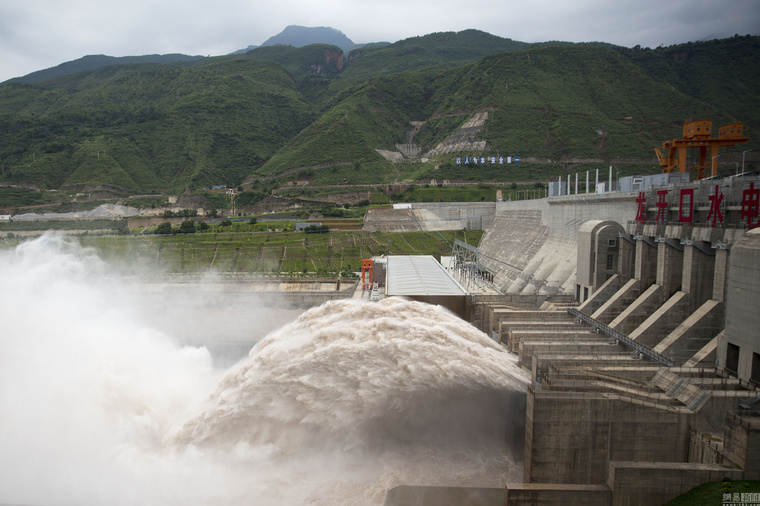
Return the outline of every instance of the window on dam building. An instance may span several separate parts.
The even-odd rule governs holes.
[[[753,353],[752,361],[751,380],[760,383],[760,354],[756,353]]]
[[[739,361],[740,348],[739,346],[729,342],[727,345],[726,364],[725,368],[732,373],[737,374]]]

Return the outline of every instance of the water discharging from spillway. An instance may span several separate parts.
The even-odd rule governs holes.
[[[437,306],[392,298],[380,302],[334,301],[312,309],[260,340],[246,357],[225,372],[215,368],[207,349],[180,346],[178,337],[154,328],[136,299],[94,254],[57,236],[44,236],[0,255],[0,503],[52,505],[155,504],[217,505],[222,504],[382,504],[387,489],[400,484],[501,487],[505,482],[519,480],[520,470],[513,462],[512,444],[519,444],[526,380],[511,358],[483,334]]]

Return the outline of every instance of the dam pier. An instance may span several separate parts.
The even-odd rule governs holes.
[[[643,187],[637,191],[559,196],[540,200],[465,205],[413,204],[407,209],[377,211],[367,217],[368,225],[393,230],[483,226],[485,233],[478,249],[477,268],[498,293],[467,293],[465,318],[519,357],[519,364],[532,378],[527,392],[524,437],[516,450],[523,456],[523,481],[506,484],[503,490],[473,489],[466,492],[481,504],[519,505],[586,504],[615,505],[662,504],[707,481],[760,479],[760,235],[758,209],[760,177],[752,175]],[[386,504],[427,504],[447,496],[444,489],[433,487],[399,487],[389,492]],[[454,500],[465,492],[460,489],[449,496]]]

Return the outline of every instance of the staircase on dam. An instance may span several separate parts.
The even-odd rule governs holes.
[[[754,428],[739,416],[730,431],[726,424],[726,415],[740,403],[750,401],[760,393],[755,387],[711,368],[688,366],[665,367],[644,357],[632,358],[629,348],[575,321],[570,329],[556,330],[557,322],[540,323],[536,317],[529,330],[516,327],[506,331],[508,346],[515,347],[509,340],[516,340],[519,363],[532,377],[528,393],[526,420],[524,474],[522,483],[507,484],[505,504],[572,504],[590,499],[595,504],[623,504],[621,496],[640,504],[642,494],[654,497],[653,503],[662,503],[704,482],[723,479],[728,476],[738,480],[746,474],[734,464],[752,462],[753,444],[748,442],[753,435],[760,435],[760,422]],[[625,490],[629,479],[624,470],[631,467],[642,471],[647,480],[636,479],[636,491]],[[560,498],[554,492],[569,484],[575,485]],[[651,483],[670,484],[659,489]]]

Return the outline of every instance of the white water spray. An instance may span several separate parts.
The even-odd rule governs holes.
[[[397,299],[373,303],[337,301],[315,308],[263,339],[246,358],[220,377],[205,349],[177,345],[181,338],[154,329],[117,279],[104,277],[108,270],[92,253],[55,236],[47,236],[0,255],[0,503],[53,505],[84,504],[382,504],[386,489],[399,484],[497,486],[519,475],[509,455],[513,439],[518,442],[526,380],[511,358],[480,332],[439,307]]]

